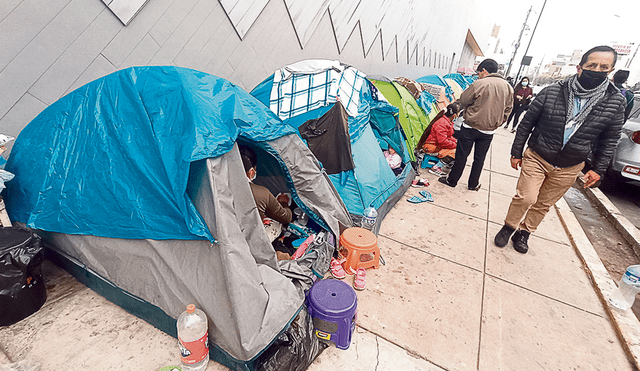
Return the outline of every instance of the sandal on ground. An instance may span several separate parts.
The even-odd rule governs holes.
[[[407,199],[408,202],[416,204],[419,203],[425,202],[429,201],[425,198],[417,196],[412,196],[411,198]]]
[[[366,272],[364,268],[358,268],[358,269],[355,274],[353,285],[353,287],[357,290],[364,290],[366,285],[366,279],[365,281],[366,273]]]
[[[418,193],[427,201],[430,202],[434,202],[434,198],[433,197],[430,193],[424,190],[423,190]]]
[[[333,277],[337,279],[343,279],[347,276],[341,264],[337,259],[333,258],[332,257],[330,264],[330,271]]]

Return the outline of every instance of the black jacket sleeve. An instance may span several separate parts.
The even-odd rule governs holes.
[[[535,127],[542,113],[544,104],[549,91],[546,87],[534,99],[520,124],[518,126],[515,138],[514,139],[511,150],[511,155],[517,159],[522,159],[525,144]]]
[[[606,171],[611,161],[611,159],[616,149],[621,134],[621,130],[625,120],[625,110],[626,98],[623,104],[619,105],[613,119],[606,129],[601,132],[598,138],[596,146],[593,152],[594,156],[593,169],[598,175],[602,176]]]

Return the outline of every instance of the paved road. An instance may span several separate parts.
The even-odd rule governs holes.
[[[640,229],[640,187],[628,184],[621,184],[612,190],[608,190],[602,189],[603,192],[629,221],[633,223],[636,227]]]

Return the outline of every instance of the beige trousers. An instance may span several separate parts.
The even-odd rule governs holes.
[[[551,165],[528,147],[523,155],[521,172],[517,183],[516,194],[512,200],[505,220],[506,224],[516,229],[520,228],[533,233],[542,221],[549,210],[566,192],[574,183],[578,175],[584,166],[584,162],[574,166],[565,168],[557,168]]]

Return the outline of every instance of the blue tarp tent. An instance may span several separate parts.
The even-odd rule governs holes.
[[[176,320],[188,303],[195,303],[209,318],[210,357],[235,370],[254,370],[275,353],[266,351],[291,322],[305,313],[303,288],[313,276],[325,274],[332,251],[330,231],[335,235],[352,224],[349,213],[315,157],[290,127],[245,91],[223,79],[197,71],[175,67],[135,67],[115,72],[77,89],[45,109],[18,135],[6,168],[17,175],[10,183],[5,197],[11,218],[38,230],[60,261],[76,278],[118,305],[176,337]],[[324,253],[326,264],[317,259],[305,266],[295,261],[278,262],[253,198],[236,141],[255,147],[274,164],[270,177],[282,177],[283,191],[291,192],[294,200],[320,227],[314,243]],[[318,340],[310,334],[310,342]]]
[[[449,79],[453,80],[458,83],[463,90],[465,90],[470,84],[461,74],[457,73],[451,73],[444,76],[444,79]]]
[[[441,86],[445,87],[445,92],[447,99],[451,102],[455,101],[453,89],[448,85],[444,78],[437,75],[426,75],[415,80],[420,83],[424,83]]]
[[[329,175],[330,178],[356,223],[362,217],[365,207],[374,207],[378,212],[378,219],[374,232],[378,231],[380,223],[384,217],[410,185],[415,176],[415,172],[409,162],[409,154],[403,139],[397,146],[402,145],[402,152],[397,152],[403,157],[404,169],[397,177],[390,168],[382,152],[391,143],[397,143],[400,129],[394,117],[396,110],[384,100],[375,99],[366,80],[359,91],[359,103],[357,107],[357,115],[348,117],[348,126],[355,169]],[[309,120],[319,118],[332,108],[334,104],[327,104],[283,120],[285,124],[296,129]],[[274,75],[272,75],[252,90],[251,94],[268,107],[273,103]],[[313,74],[326,70],[316,67],[330,61],[303,61],[280,70],[295,76],[297,72],[300,76],[304,75],[299,69],[314,69]],[[374,125],[370,125],[373,116]],[[390,119],[396,125],[390,125]],[[387,119],[379,119],[386,115]]]

